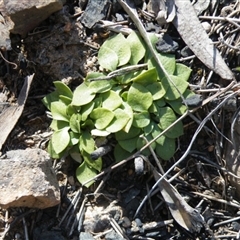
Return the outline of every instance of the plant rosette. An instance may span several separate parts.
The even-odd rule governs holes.
[[[51,127],[53,134],[48,146],[48,151],[53,158],[59,158],[65,155],[69,155],[81,164],[75,173],[80,183],[84,183],[95,176],[102,168],[102,159],[92,160],[90,154],[99,147],[99,139],[106,140],[109,136],[114,137],[117,143],[114,147],[114,153],[116,161],[120,161],[134,153],[147,143],[139,136],[143,135],[149,142],[176,121],[178,116],[183,114],[187,109],[181,100],[195,94],[188,89],[188,80],[192,69],[182,64],[176,63],[174,55],[157,53],[168,75],[167,77],[157,67],[141,38],[133,31],[129,36],[125,37],[121,34],[115,35],[106,40],[99,50],[98,59],[100,65],[106,72],[92,72],[87,75],[83,83],[72,92],[68,86],[59,81],[54,82],[56,90],[42,99],[45,106],[51,111],[52,119]],[[178,122],[174,126],[151,145],[159,157],[164,160],[169,160],[175,153],[175,140],[184,133],[182,122]],[[110,79],[106,77],[108,73],[128,66],[137,65],[140,61],[146,63],[147,69],[123,73]],[[152,43],[156,44],[157,38],[151,34]],[[142,154],[150,155],[150,151],[146,150]],[[100,77],[104,80],[95,80]],[[90,186],[92,182],[85,185]]]

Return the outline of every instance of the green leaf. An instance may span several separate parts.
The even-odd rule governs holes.
[[[128,63],[130,59],[131,55],[131,50],[128,42],[121,32],[118,34],[108,38],[103,44],[99,51],[98,58],[101,57],[101,61],[99,61],[100,65],[102,65],[101,62],[109,58],[108,54],[104,53],[102,53],[100,54],[102,48],[106,48],[110,49],[116,54],[118,58],[118,62],[117,66],[122,66]],[[114,69],[109,69],[113,71],[117,68]],[[116,59],[111,59],[111,61],[112,61]]]
[[[81,124],[81,129],[89,129],[87,130],[91,129],[90,130],[94,128],[94,124],[92,120],[90,119],[88,119]]]
[[[77,145],[74,145],[69,151],[70,156],[77,162],[80,163],[84,162],[83,161],[82,157],[80,153],[79,148]]]
[[[59,100],[63,102],[65,105],[69,105],[71,103],[72,99],[63,95],[59,95]]]
[[[69,131],[70,138],[70,142],[69,147],[70,145],[73,146],[79,143],[80,135],[80,133],[75,133],[71,131]]]
[[[55,159],[61,159],[59,158],[63,157],[64,153],[64,151],[58,154],[56,153],[53,147],[52,143],[52,139],[51,138],[48,144],[47,150],[51,157]]]
[[[68,132],[69,128],[70,127],[67,127],[60,130],[54,132],[52,136],[52,146],[56,153],[58,154],[64,151],[67,147],[70,141],[70,136]]]
[[[166,105],[166,101],[165,103],[164,99],[159,99],[153,102],[159,107],[164,107]]]
[[[90,81],[91,79],[100,77],[104,77],[107,75],[101,72],[90,72],[88,73],[87,74],[87,75],[85,79],[85,83],[91,82]]]
[[[138,64],[138,63],[144,56],[146,51],[145,48],[144,43],[142,39],[137,33],[133,31],[128,35],[127,39],[128,43],[130,46],[131,51],[131,55],[130,60],[129,59],[130,64],[134,65]]]
[[[119,76],[116,77],[117,82],[120,84],[127,84],[131,82],[132,82],[132,80],[134,73],[132,72],[128,73],[127,73],[123,75]]]
[[[107,127],[106,130],[109,132],[113,133],[117,132],[121,130],[125,127],[127,123],[130,119],[129,115],[122,109],[119,108],[113,111],[114,115],[114,117],[113,119]]]
[[[164,160],[168,160],[172,157],[174,156],[176,146],[175,145],[175,139],[173,139],[166,137],[163,136],[163,139],[162,144],[157,144],[155,150],[158,156],[162,158]]]
[[[111,133],[105,130],[93,129],[91,131],[91,135],[94,136],[105,137],[109,135],[110,133],[111,135]]]
[[[171,106],[171,107],[177,114],[182,115],[187,111],[187,107],[186,106],[182,104],[182,100],[180,97],[180,99],[169,101],[166,102]]]
[[[116,70],[118,65],[118,56],[115,52],[115,51],[110,48],[103,45],[102,45],[98,52],[98,61],[101,67],[107,70],[112,71]]]
[[[72,131],[76,133],[80,133],[81,132],[80,128],[81,116],[80,114],[72,114],[72,115],[69,122],[70,127]]]
[[[155,49],[156,43],[157,43],[159,39],[156,34],[157,33],[149,32],[151,33],[147,33],[148,37],[149,38],[154,49],[157,54],[156,47]],[[152,56],[152,54],[150,50],[149,49],[148,47],[145,55],[145,58],[146,60],[151,58]]]
[[[159,52],[158,56],[163,66],[168,74],[173,75],[175,70],[176,64],[175,56],[171,54],[160,54]],[[158,77],[161,81],[164,77],[166,77],[161,68],[160,70],[156,62],[152,57],[149,61],[148,59],[148,69],[155,68],[156,68],[158,73]]]
[[[142,112],[140,113],[134,113],[133,123],[132,123],[134,127],[141,128],[143,128],[149,125],[150,121],[150,116],[148,112]]]
[[[127,97],[128,93],[129,92],[125,91],[121,94],[121,98],[125,101],[127,101]]]
[[[153,138],[156,138],[160,133],[161,135],[162,131],[159,126],[155,123],[152,122],[152,126],[153,124],[151,134]],[[163,142],[165,138],[164,136],[160,136],[160,137],[156,139],[156,143],[161,144],[163,144]]]
[[[157,113],[158,111],[158,107],[155,102],[155,100],[152,105],[150,107],[148,111],[150,113]]]
[[[130,153],[132,153],[137,147],[137,142],[139,137],[138,136],[136,137],[124,140],[122,140],[118,141],[118,144],[125,150]]]
[[[142,85],[146,87],[148,85],[152,83],[156,82],[158,77],[157,72],[155,68],[154,68],[147,70],[143,70],[140,74],[133,78],[132,77],[132,81]]]
[[[55,81],[54,84],[56,88],[59,95],[62,95],[67,97],[71,99],[73,96],[73,94],[70,88],[65,84],[60,81]]]
[[[51,111],[53,119],[56,120],[69,121],[69,116],[67,116],[67,106],[63,103],[59,101],[57,102],[52,102],[51,105]]]
[[[87,165],[84,161],[77,169],[76,172],[76,176],[78,180],[81,184],[83,184],[89,180],[95,177],[97,174],[96,170],[95,170]],[[94,182],[95,181],[92,181],[88,183],[84,186],[88,187],[91,186]]]
[[[82,120],[83,122],[86,121],[89,115],[92,111],[95,105],[95,102],[93,101],[85,105],[81,108]]]
[[[174,74],[175,75],[181,78],[182,81],[188,81],[189,78],[192,71],[190,68],[185,65],[180,63],[176,63],[176,66]]]
[[[93,93],[102,93],[106,92],[110,90],[112,86],[112,81],[108,80],[96,80],[98,81],[93,81],[89,83],[88,87],[90,88]]]
[[[84,83],[81,84],[81,85],[76,88],[73,94],[72,105],[77,106],[81,106],[89,103],[94,99],[95,95],[95,93],[92,93],[91,89]]]
[[[134,111],[143,112],[148,110],[148,108],[152,105],[152,101],[153,102],[151,93],[144,87],[142,85],[135,83],[133,83],[129,90],[128,94],[127,99],[128,104],[131,106]]]
[[[115,92],[111,90],[107,92],[102,94],[101,97],[102,95],[102,107],[110,110],[114,110],[118,108],[122,103],[122,98]]]
[[[182,115],[187,111],[187,107],[183,104],[183,102],[181,98],[174,100],[167,100],[167,102],[171,107],[177,114]],[[183,96],[185,99],[189,97],[194,95],[194,92],[190,91],[192,90],[187,89],[186,90],[183,94]]]
[[[102,106],[102,97],[98,96],[100,97],[96,97],[94,100],[94,108],[98,108]]]
[[[96,108],[98,109],[94,109],[90,115],[90,116],[94,121],[95,119],[95,124],[96,128],[101,130],[107,127],[110,123],[114,117],[114,113],[111,111],[105,108]]]
[[[73,114],[79,113],[79,112],[81,108],[82,107],[71,106],[73,105],[68,105],[67,108],[67,115],[70,116]]]
[[[86,162],[88,166],[93,168],[98,171],[101,171],[102,167],[102,160],[103,159],[99,158],[96,160],[92,160],[90,156],[90,154],[89,154],[84,151],[83,150],[82,155],[83,157],[85,162]]]
[[[55,102],[59,101],[59,94],[55,91],[45,96],[42,100],[43,104],[50,110],[51,110],[51,105],[54,101]]]
[[[183,125],[181,121],[179,122],[178,122],[170,129],[165,133],[166,136],[170,138],[174,138],[174,139],[179,137],[179,136],[183,135]]]
[[[56,120],[52,120],[50,127],[52,130],[56,131],[69,126],[69,123],[65,121]]]
[[[131,107],[125,102],[123,102],[122,105],[124,111],[126,111],[124,112],[128,114],[129,118],[129,120],[123,130],[124,130],[127,134],[132,126],[133,118],[133,112]]]
[[[125,150],[118,144],[116,144],[116,146],[114,148],[114,157],[116,162],[120,162],[120,161],[125,159],[129,157],[130,155],[131,157],[131,153]]]
[[[184,81],[180,76],[176,76],[170,75],[171,79],[174,84],[174,85],[169,81],[166,78],[162,79],[163,84],[169,85],[169,86],[166,93],[164,97],[168,100],[174,100],[180,98],[180,93],[183,94],[187,88],[188,86],[188,82]]]
[[[83,131],[81,136],[80,137],[79,141],[80,147],[80,149],[82,149],[89,154],[91,154],[95,149],[95,142],[92,137],[90,133],[87,131]]]
[[[150,122],[147,126],[143,128],[144,134],[146,136],[150,134],[152,133],[150,132],[152,132],[154,128],[154,124],[153,121],[150,121]]]
[[[159,121],[159,125],[162,130],[164,130],[174,122],[176,121],[176,116],[173,111],[170,107],[162,107],[164,108],[159,108],[159,114],[160,118]]]
[[[127,133],[124,131],[120,131],[115,133],[115,137],[117,141],[119,141],[133,138],[139,135],[141,131],[139,128],[131,127],[128,133]]]
[[[153,100],[157,100],[160,99],[165,95],[166,91],[163,86],[160,82],[153,82],[155,83],[150,84],[147,86],[145,87],[151,92],[153,99]]]

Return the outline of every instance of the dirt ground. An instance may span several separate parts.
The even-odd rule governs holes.
[[[240,229],[240,213],[238,207],[231,203],[238,205],[239,199],[224,173],[213,164],[224,167],[221,157],[224,151],[221,138],[212,122],[207,122],[206,129],[202,130],[196,139],[187,158],[169,175],[179,175],[171,182],[189,205],[196,208],[204,217],[206,224],[199,232],[190,232],[181,227],[172,217],[170,212],[159,191],[147,200],[137,217],[133,216],[145,196],[155,183],[152,173],[146,169],[140,174],[136,173],[133,161],[124,164],[107,174],[96,182],[90,189],[82,188],[75,177],[75,170],[78,164],[69,157],[61,160],[54,160],[54,167],[56,171],[61,191],[61,205],[52,208],[43,210],[17,208],[8,210],[6,223],[6,210],[0,210],[0,230],[4,231],[6,225],[10,227],[8,233],[4,239],[54,239],[58,240],[65,239],[182,239],[239,239]],[[38,148],[46,149],[50,135],[49,125],[51,121],[47,116],[46,109],[41,101],[44,96],[54,90],[53,81],[60,80],[67,84],[71,89],[75,89],[83,80],[88,71],[97,71],[99,67],[97,60],[98,49],[110,33],[99,32],[94,29],[88,29],[80,22],[75,14],[79,6],[78,1],[68,0],[63,10],[53,14],[38,27],[31,32],[23,39],[17,35],[11,36],[13,50],[6,53],[9,61],[17,64],[19,68],[15,69],[0,58],[0,89],[7,97],[7,102],[15,103],[26,76],[35,72],[35,75],[23,114],[3,147],[2,152],[15,149]],[[184,135],[177,140],[178,147],[173,159],[167,162],[161,161],[165,171],[182,156],[187,148],[198,126],[196,122],[190,117],[183,119],[184,127]],[[197,58],[193,60],[182,61],[193,69],[189,82],[191,86],[196,86],[211,72]],[[229,131],[231,118],[234,113],[231,109],[227,107],[218,111],[212,118],[219,129],[224,129],[225,133]],[[175,57],[181,59],[180,51],[186,46],[175,28],[170,23],[167,28],[167,33],[180,45]],[[216,99],[193,114],[201,120],[219,103],[220,99]],[[231,70],[239,65],[239,48],[238,51],[225,55],[225,59]],[[217,74],[213,74],[205,89],[227,86],[225,81],[219,82]],[[120,7],[116,7],[106,16],[107,20],[115,21],[117,13],[126,16]],[[104,169],[114,163],[113,153],[104,156]],[[216,11],[219,15],[222,8],[236,1],[221,1]],[[124,232],[116,235],[116,223],[121,226]],[[200,94],[206,99],[210,94],[206,91]],[[157,23],[153,22],[153,29],[158,29]],[[240,78],[238,72],[234,72],[236,79]],[[216,32],[213,37],[216,42],[218,37]],[[149,24],[145,18],[145,27]],[[25,238],[27,230],[29,238]],[[68,210],[69,205],[75,206]],[[236,105],[240,104],[236,98]],[[86,209],[82,214],[82,207]],[[88,232],[89,236],[82,234]]]

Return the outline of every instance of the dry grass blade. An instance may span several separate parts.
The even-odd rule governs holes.
[[[17,105],[11,106],[9,107],[1,113],[0,118],[0,133],[1,131],[0,140],[0,151],[2,147],[2,146],[5,142],[8,136],[13,129],[21,115],[23,111],[28,95],[32,81],[33,80],[34,74],[32,75],[25,77],[25,81],[20,93],[17,101]]]
[[[219,75],[224,79],[230,80],[234,79],[233,73],[226,64],[221,56],[219,52],[216,48],[199,21],[198,18],[190,1],[175,0],[176,8],[177,6],[176,16],[173,22],[174,25],[184,41],[199,59],[209,68]]]
[[[163,178],[163,180],[158,185],[158,187],[165,201],[168,206],[171,213],[176,222],[180,225],[187,230],[191,232],[199,232],[204,224],[204,219],[202,215],[195,209],[188,205],[178,192],[167,180]],[[153,170],[153,174],[156,181],[158,181],[162,175],[158,173],[154,168]]]

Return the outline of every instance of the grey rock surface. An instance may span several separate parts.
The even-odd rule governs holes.
[[[33,0],[35,1],[24,0],[18,1],[20,0],[3,0],[3,6],[1,6],[1,9],[4,9],[4,14],[9,16],[14,24],[13,28],[9,31],[15,34],[19,34],[23,36],[25,35],[31,30],[38,26],[39,24],[53,13],[60,10],[63,6],[63,3],[65,3],[65,0]]]
[[[28,149],[24,150],[13,150],[6,153],[0,160],[0,206],[4,208],[15,207],[21,207],[38,208],[42,209],[54,206],[60,203],[60,193],[56,175],[52,168],[52,161],[47,152],[40,149]]]

